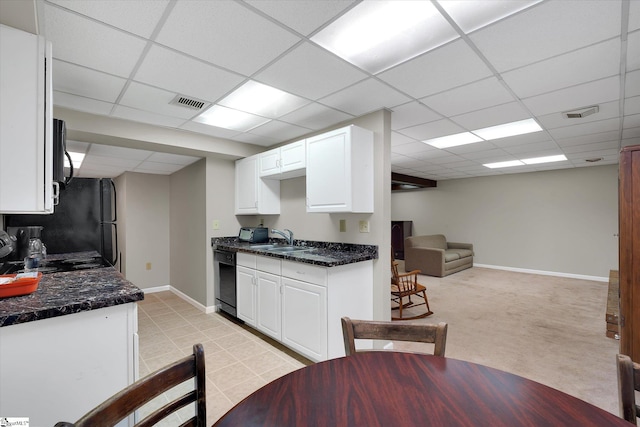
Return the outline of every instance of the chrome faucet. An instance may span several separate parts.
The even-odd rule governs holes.
[[[294,234],[291,230],[287,229],[283,230],[289,233],[288,237],[287,234],[282,231],[275,229],[271,229],[271,233],[274,234],[278,234],[284,237],[288,244],[292,246],[294,243]]]

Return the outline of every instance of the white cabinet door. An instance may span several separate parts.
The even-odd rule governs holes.
[[[301,140],[281,147],[280,158],[281,172],[291,178],[291,172],[299,170],[303,172],[299,176],[304,175],[306,164],[306,140]]]
[[[259,156],[255,155],[242,159],[236,161],[235,170],[235,214],[239,215],[248,214],[280,214],[280,185],[279,181],[273,180],[262,180],[259,175]]]
[[[260,177],[264,177],[276,175],[280,175],[280,148],[275,148],[277,149],[270,150],[260,154],[259,156],[260,160]]]
[[[257,329],[275,339],[281,340],[281,277],[274,274],[258,271],[257,274],[257,287],[256,291],[257,307]]]
[[[282,282],[283,289],[282,302],[282,342],[288,346],[315,361],[327,360],[327,291],[325,287],[283,277]]]
[[[373,133],[369,131],[352,125],[307,139],[306,191],[307,201],[307,212],[352,212],[373,213]]]
[[[0,213],[53,213],[52,183],[53,171],[52,113],[51,44],[41,37],[0,24]]]
[[[237,309],[237,316],[247,324],[254,327],[256,326],[256,285],[255,270],[242,266],[237,266],[236,269]]]

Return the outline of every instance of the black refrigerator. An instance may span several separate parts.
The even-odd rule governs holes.
[[[41,235],[41,241],[45,244],[48,254],[55,254],[95,250],[99,252],[104,259],[112,265],[116,264],[118,257],[116,203],[116,190],[113,181],[108,178],[73,178],[60,193],[59,204],[54,207],[54,213],[47,215],[5,215],[5,227],[44,226]]]

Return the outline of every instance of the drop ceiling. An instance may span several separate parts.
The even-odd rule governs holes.
[[[360,2],[343,0],[305,1],[276,0],[216,1],[178,0],[87,1],[79,0],[36,0],[39,33],[53,42],[54,105],[68,109],[194,132],[244,143],[273,146],[383,108],[392,110],[392,172],[435,180],[441,180],[618,163],[619,148],[640,143],[640,0],[481,1],[432,1],[440,16],[437,30],[448,34],[440,45],[403,62],[373,73],[347,62],[314,42],[314,36],[345,14],[359,12]],[[297,99],[294,107],[264,118],[260,125],[244,132],[208,126],[194,120],[200,112],[169,103],[179,94],[215,105],[249,81],[280,89]],[[122,149],[91,144],[87,161],[97,169],[155,171],[198,160]],[[540,132],[442,149],[432,147],[420,141],[533,117],[544,129]],[[564,154],[568,161],[489,170],[482,164]],[[592,106],[600,107],[597,113],[570,120],[562,113]]]

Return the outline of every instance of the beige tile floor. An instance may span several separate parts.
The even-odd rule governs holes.
[[[277,378],[311,363],[311,362],[248,327],[232,321],[228,318],[216,313],[206,314],[169,291],[145,294],[145,299],[138,303],[140,366],[140,378],[161,367],[192,353],[193,344],[202,343],[205,351],[207,399],[207,425],[211,425],[230,408],[257,389]],[[167,398],[163,396],[156,401],[148,405],[155,406]],[[180,413],[175,416],[184,418],[186,414]],[[191,407],[183,412],[194,411]]]

